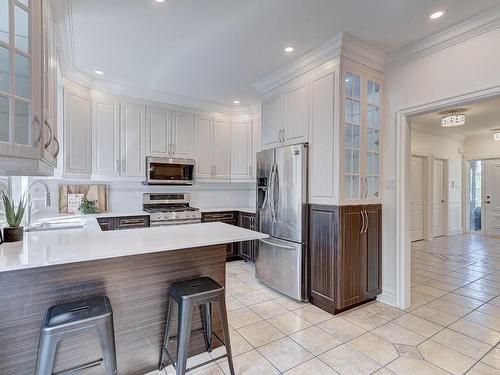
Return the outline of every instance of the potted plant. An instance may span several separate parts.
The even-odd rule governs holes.
[[[16,209],[14,203],[4,191],[2,191],[2,196],[7,224],[8,226],[3,229],[3,242],[12,242],[21,241],[23,238],[24,229],[20,225],[22,221],[27,203],[27,196],[23,195],[20,199]]]

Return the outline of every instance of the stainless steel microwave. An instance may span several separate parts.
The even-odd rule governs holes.
[[[195,165],[195,160],[191,159],[170,158],[162,157],[154,157],[148,156],[146,159],[146,179],[145,183],[149,185],[191,185],[194,183]]]

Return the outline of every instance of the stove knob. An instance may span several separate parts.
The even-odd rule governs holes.
[[[161,220],[162,218],[162,214],[160,213],[156,213],[155,215],[157,220]]]

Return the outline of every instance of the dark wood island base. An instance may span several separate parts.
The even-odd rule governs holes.
[[[170,284],[177,281],[203,276],[209,276],[225,287],[226,244],[211,246],[167,251],[137,255],[4,272],[0,274],[0,375],[30,375],[34,374],[40,329],[45,311],[52,305],[100,295],[109,296],[113,310],[119,375],[143,375],[157,369],[166,321],[166,311]],[[97,359],[101,357],[97,335],[85,335],[74,339],[68,339],[59,346],[55,366],[56,372]],[[203,336],[200,331],[191,335],[190,356],[205,351]],[[214,331],[222,338],[218,314],[213,313]],[[199,330],[201,326],[200,313],[193,315],[193,330]],[[80,372],[83,374],[103,374],[102,368],[98,367]],[[175,343],[171,343],[171,353],[175,353]],[[173,332],[177,331],[177,325],[173,324]]]

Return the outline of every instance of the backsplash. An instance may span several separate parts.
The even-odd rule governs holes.
[[[190,193],[191,206],[202,208],[232,207],[237,208],[253,207],[255,203],[254,197],[255,191],[254,185],[245,183],[237,184],[233,184],[199,183],[189,187],[183,186],[146,186],[138,181],[93,181],[42,179],[48,185],[51,196],[51,205],[48,209],[44,207],[44,202],[39,200],[34,200],[34,208],[40,211],[39,216],[58,215],[59,189],[59,184],[76,184],[97,183],[108,184],[108,202],[110,211],[137,211],[142,209],[142,197],[143,193],[157,192]],[[37,184],[32,190],[32,195],[34,198],[43,197],[43,188]]]

